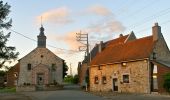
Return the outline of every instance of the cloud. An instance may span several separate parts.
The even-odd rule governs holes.
[[[118,33],[123,32],[125,30],[125,26],[119,21],[115,19],[112,17],[111,18],[107,18],[104,20],[98,21],[95,23],[90,24],[85,30],[87,33],[90,33],[91,39],[98,40],[106,40],[113,37],[113,35],[117,34]]]
[[[113,13],[108,9],[100,5],[95,5],[93,6],[88,8],[86,12],[89,13],[97,15],[104,16],[112,15]]]
[[[50,34],[48,37],[53,40],[62,42],[66,43],[66,45],[70,48],[68,49],[74,50],[78,50],[78,47],[83,44],[81,44],[81,43],[76,40],[76,33],[79,31],[71,31],[73,32],[68,32],[63,35],[60,35]]]
[[[41,15],[42,17],[42,21],[45,22],[51,23],[54,24],[62,24],[60,25],[65,24],[67,24],[73,22],[73,20],[68,16],[70,16],[70,12],[68,8],[64,7],[60,7],[62,8],[58,8],[51,10],[48,11],[43,13],[37,17],[38,23],[40,23],[41,19]]]

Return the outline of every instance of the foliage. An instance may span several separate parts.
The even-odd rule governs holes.
[[[170,92],[170,73],[166,73],[168,74],[165,74],[164,79],[164,84],[163,84],[165,89],[169,92]]]
[[[16,92],[16,88],[9,88],[8,87],[0,89],[0,93],[9,93],[10,92],[11,93]]]
[[[64,82],[68,83],[72,83],[73,79],[73,76],[69,75],[68,75],[64,78]]]
[[[4,67],[8,69],[8,67],[4,65],[6,62],[10,62],[8,63],[12,62],[10,61],[16,59],[19,54],[18,52],[15,52],[15,47],[10,46],[6,46],[7,44],[8,38],[10,37],[10,33],[9,33],[5,35],[3,31],[5,29],[7,30],[8,29],[12,26],[11,23],[12,23],[12,19],[10,19],[7,21],[6,21],[8,18],[8,15],[10,11],[10,5],[6,4],[8,3],[3,4],[3,1],[0,1],[0,68]]]
[[[73,83],[76,84],[78,84],[79,78],[78,80],[78,75],[75,75],[73,79]]]
[[[68,76],[64,78],[64,82],[74,84],[78,84],[78,75],[75,75],[74,77],[70,75],[66,75]]]
[[[88,86],[89,84],[89,76],[87,76],[86,75],[85,80]]]
[[[6,72],[2,70],[0,70],[0,76],[5,76]]]
[[[65,61],[63,61],[63,80],[67,74],[68,68],[68,67]]]

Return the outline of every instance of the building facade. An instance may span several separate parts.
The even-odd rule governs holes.
[[[64,60],[57,56],[47,48],[46,47],[46,37],[44,33],[44,29],[41,25],[40,32],[41,33],[37,36],[38,40],[37,47],[32,51],[28,54],[19,60],[19,70],[20,68],[17,84],[18,89],[24,85],[31,86],[29,85],[37,87],[39,86],[44,87],[49,84],[55,83],[62,84],[63,80],[63,64]]]
[[[133,32],[131,34],[124,36],[121,35],[119,38],[114,39],[107,44],[105,48],[102,52],[97,54],[95,58],[92,60],[90,68],[90,90],[93,91],[115,91],[119,92],[138,93],[146,93],[157,92],[161,93],[166,91],[163,87],[163,77],[165,74],[170,72],[170,52],[165,41],[161,32],[161,27],[157,24],[159,23],[155,23],[155,24],[152,28],[152,34],[153,35],[142,38],[136,39],[136,38]]]

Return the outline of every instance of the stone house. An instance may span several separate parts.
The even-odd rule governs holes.
[[[94,59],[91,61],[89,73],[90,73],[90,90],[93,91],[115,91],[119,92],[138,93],[146,93],[157,92],[161,93],[166,91],[163,87],[163,77],[165,74],[170,72],[170,52],[168,47],[161,32],[161,27],[157,24],[159,23],[155,23],[155,24],[152,28],[152,35],[150,36],[145,37],[137,39],[134,33],[133,32],[129,34],[124,36],[122,35],[119,37],[108,42],[104,50],[96,55]]]
[[[37,89],[38,88],[44,89],[50,84],[62,84],[63,82],[63,68],[64,60],[57,56],[47,48],[46,47],[46,37],[44,33],[44,29],[42,25],[40,29],[40,33],[37,37],[38,39],[37,43],[37,47],[18,61],[18,64],[12,69],[7,73],[9,73],[8,78],[8,84],[9,86],[13,86],[15,84],[10,84],[13,83],[17,84],[17,91],[33,91]],[[14,77],[14,76],[16,68],[17,66],[17,72],[18,78],[17,83]],[[19,65],[19,69],[18,68]],[[19,70],[19,73],[18,71]]]
[[[20,67],[18,62],[17,64],[10,68],[6,74],[7,76],[7,87],[16,87],[18,81],[19,69]]]

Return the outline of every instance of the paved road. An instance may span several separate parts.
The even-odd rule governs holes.
[[[12,93],[13,94],[9,93],[0,94],[0,100],[170,100],[170,96],[157,95],[153,94],[132,94],[114,93],[110,92],[104,93],[91,93],[85,92],[81,90],[80,89],[77,85],[65,85],[64,90],[52,91],[42,91],[30,92]]]
[[[33,100],[104,100],[104,99],[98,96],[93,95],[82,91],[76,90],[60,90],[58,91],[46,91],[30,92],[25,92],[21,94],[25,94],[24,95],[29,97]]]
[[[23,92],[22,94],[26,96],[31,98],[33,100],[104,100],[104,99],[98,96],[96,96],[92,94],[82,91],[78,85],[71,85],[67,84],[69,85],[65,85],[63,90],[53,91],[44,91],[28,92]]]

